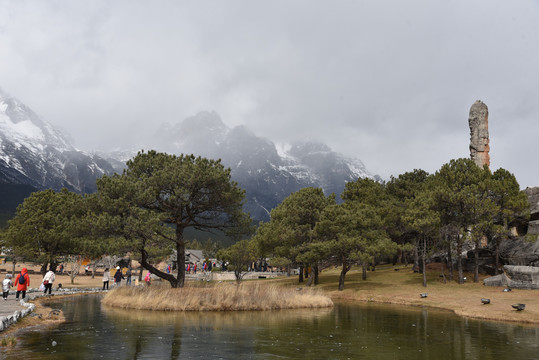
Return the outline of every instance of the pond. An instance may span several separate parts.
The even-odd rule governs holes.
[[[0,354],[2,358],[11,359],[198,359],[467,359],[539,359],[539,328],[504,323],[479,321],[462,318],[451,313],[428,309],[371,304],[341,303],[330,309],[259,312],[211,313],[175,313],[117,309],[100,305],[100,295],[89,295],[57,300],[49,305],[64,310],[67,322],[47,330],[30,330],[19,334],[17,346],[11,351]]]

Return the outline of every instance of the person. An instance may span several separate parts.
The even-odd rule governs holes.
[[[63,274],[63,270],[64,268],[63,264],[60,264],[59,269],[60,274]]]
[[[14,286],[17,286],[16,296],[16,300],[20,299],[19,298],[19,296],[22,292],[22,299],[25,299],[27,289],[30,284],[30,277],[29,279],[27,268],[23,268],[20,273],[16,278],[15,281]]]
[[[131,285],[132,277],[132,271],[130,267],[127,270],[125,276],[126,274],[126,285]]]
[[[122,274],[120,266],[117,266],[115,275],[114,276],[114,282],[116,287],[122,286],[121,285],[121,280],[124,279],[125,279]]]
[[[111,277],[110,273],[109,268],[105,268],[102,280],[103,282],[103,289],[104,291],[106,286],[107,291],[109,288],[109,282],[111,278]]]
[[[145,279],[145,283],[148,285],[146,286],[150,286],[151,282],[151,273],[152,272],[148,271],[147,276],[146,274],[144,281]]]
[[[51,270],[49,270],[45,275],[43,279],[43,284],[45,288],[44,290],[44,294],[46,294],[48,289],[49,294],[51,294],[52,288],[53,283],[55,279],[55,273]]]
[[[12,279],[12,275],[10,274],[6,274],[6,276],[2,283],[3,293],[3,299],[6,301],[9,294],[9,291],[10,289],[13,285]]]

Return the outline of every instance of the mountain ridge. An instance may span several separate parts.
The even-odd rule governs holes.
[[[160,124],[154,134],[149,135],[141,148],[174,154],[187,153],[215,159],[221,159],[224,166],[231,168],[231,176],[246,192],[246,210],[257,220],[268,220],[270,211],[290,194],[304,187],[321,187],[326,194],[334,193],[340,195],[346,182],[354,181],[359,177],[381,178],[369,173],[360,159],[345,156],[333,151],[326,144],[310,141],[295,142],[289,145],[277,145],[269,139],[258,136],[244,125],[229,128],[215,111],[202,111],[175,124]],[[101,176],[123,171],[126,161],[136,155],[139,150],[118,149],[112,152],[95,151],[90,153],[78,150],[71,142],[67,135],[56,129],[27,106],[0,89],[0,186],[23,185],[38,190],[49,188],[59,190],[63,187],[79,193],[90,193],[96,190],[95,180]]]
[[[35,113],[29,107],[0,89],[0,183],[5,188],[9,185],[25,185],[27,189],[43,190],[48,188],[59,190],[64,187],[72,191],[83,193],[90,193],[96,190],[95,180],[105,174],[112,174],[114,170],[110,164],[96,155],[83,152],[75,148],[65,135]]]

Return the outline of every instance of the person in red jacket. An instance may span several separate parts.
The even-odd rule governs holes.
[[[17,286],[16,296],[16,300],[20,299],[19,298],[19,295],[22,291],[22,299],[26,298],[25,297],[27,288],[30,284],[29,285],[30,279],[27,270],[27,268],[23,268],[20,273],[16,278],[15,281],[14,286]]]

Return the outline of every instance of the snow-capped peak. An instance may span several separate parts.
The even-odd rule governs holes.
[[[49,188],[59,190],[64,187],[77,192],[94,192],[96,187],[95,180],[104,174],[113,172],[112,165],[100,158],[77,150],[62,133],[35,113],[28,107],[15,98],[0,90],[0,183],[9,184],[25,184],[39,190]]]
[[[61,151],[71,151],[75,149],[53,126],[33,112],[32,110],[15,98],[0,90],[0,137],[4,141],[10,141],[18,146],[24,146],[30,149],[41,150],[47,146],[53,146]]]

